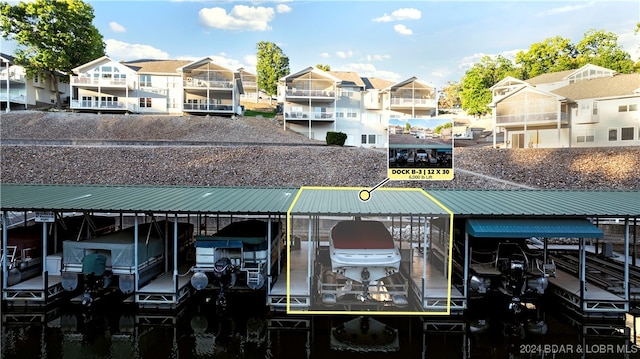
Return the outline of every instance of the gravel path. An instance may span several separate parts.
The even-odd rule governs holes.
[[[104,115],[27,111],[15,111],[0,115],[0,135],[1,145],[0,180],[7,183],[110,184],[298,187],[303,186],[345,186],[372,187],[386,178],[386,152],[381,150],[327,146],[290,131],[285,131],[275,120],[250,118],[182,117],[137,115]],[[640,190],[640,147],[629,147],[594,149],[521,149],[505,150],[475,147],[454,149],[455,178],[451,181],[416,182],[390,181],[385,187],[455,188],[487,188],[514,189],[526,187],[553,189],[627,189]],[[162,141],[163,146],[133,145],[102,146],[103,141]],[[47,140],[39,145],[24,145],[8,144],[30,140]],[[52,141],[64,141],[75,145],[46,145]],[[179,141],[189,146],[178,146],[174,141]],[[206,141],[206,146],[194,145]]]

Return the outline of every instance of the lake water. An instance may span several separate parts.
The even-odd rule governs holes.
[[[570,358],[640,358],[640,318],[628,317],[626,323],[582,323],[567,318],[561,314],[547,314],[548,333],[544,335],[529,334],[524,338],[504,337],[499,319],[490,330],[482,334],[454,331],[465,323],[463,318],[437,318],[423,317],[428,323],[417,317],[375,316],[369,317],[347,316],[319,316],[309,317],[266,314],[259,302],[231,299],[228,309],[223,312],[199,300],[176,313],[138,313],[119,305],[108,305],[86,312],[74,307],[55,308],[47,312],[23,313],[19,311],[3,309],[1,358],[75,358],[126,359],[151,358],[155,359],[200,358],[368,358]]]

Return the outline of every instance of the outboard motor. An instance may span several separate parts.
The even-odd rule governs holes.
[[[237,269],[232,263],[229,258],[220,258],[215,262],[214,267],[213,275],[214,275],[213,281],[220,286],[220,292],[216,301],[217,306],[226,306],[225,290],[234,286],[236,281],[237,275],[236,273]]]
[[[83,265],[82,270],[84,287],[84,291],[82,303],[85,306],[90,306],[93,302],[93,301],[102,289],[107,288],[111,282],[111,272],[105,270],[107,257],[105,255],[97,253],[92,253],[84,257],[82,263]]]

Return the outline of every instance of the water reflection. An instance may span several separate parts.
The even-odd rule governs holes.
[[[630,315],[620,323],[607,321],[585,322],[560,313],[546,314],[550,329],[546,335],[506,336],[500,329],[491,329],[481,334],[471,334],[469,323],[462,318],[444,317],[440,318],[384,316],[276,316],[265,312],[258,301],[231,299],[228,309],[220,310],[204,301],[172,314],[130,312],[126,307],[112,307],[86,312],[72,308],[64,308],[42,313],[3,311],[1,358],[102,358],[106,359],[171,358],[366,358],[370,359],[383,358],[569,358],[602,357],[629,358],[640,357],[639,340],[640,318]]]

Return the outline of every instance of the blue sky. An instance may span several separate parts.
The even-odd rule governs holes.
[[[355,71],[362,76],[372,76],[400,82],[413,76],[440,87],[450,81],[459,81],[466,70],[484,55],[503,55],[513,59],[518,50],[527,50],[531,44],[555,36],[569,38],[576,44],[590,28],[617,33],[620,44],[637,60],[640,46],[640,35],[634,35],[635,24],[640,20],[640,1],[311,1],[208,1],[204,0],[140,1],[88,1],[95,9],[94,23],[107,43],[107,55],[117,61],[146,58],[165,59],[197,59],[210,56],[222,65],[232,69],[243,67],[255,73],[257,41],[275,42],[289,58],[292,73],[317,64],[329,64],[332,70]],[[16,44],[2,40],[0,51],[11,53]]]

